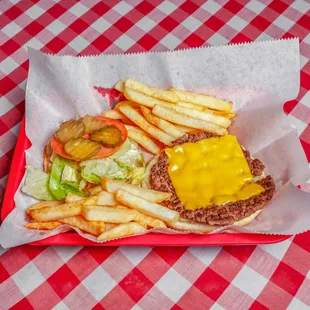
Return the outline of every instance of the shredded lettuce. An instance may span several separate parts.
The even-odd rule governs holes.
[[[66,159],[57,155],[54,159],[51,170],[49,181],[49,188],[53,195],[57,200],[64,200],[68,193],[77,194],[75,195],[84,196],[83,192],[79,189],[79,181],[76,177],[76,181],[72,181],[73,179],[68,180],[68,173],[69,169],[67,167],[65,171],[65,167],[68,166],[73,169],[75,176],[77,176],[76,165],[74,161]],[[62,177],[64,170],[67,176]],[[71,169],[69,175],[73,174]]]
[[[54,198],[50,190],[48,185],[49,183],[49,175],[41,170],[39,169],[34,169],[31,165],[27,165],[26,167],[27,171],[26,179],[25,181],[25,185],[21,188],[24,193],[33,197],[40,200],[54,200]]]
[[[140,184],[144,177],[145,167],[145,163],[144,158],[141,152],[136,143],[128,139],[127,139],[119,151],[114,154],[108,158],[97,159],[84,161],[80,162],[81,172],[82,178],[92,183],[96,184],[100,184],[101,179],[104,175],[109,178],[134,184]]]

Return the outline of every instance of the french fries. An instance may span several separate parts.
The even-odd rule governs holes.
[[[175,111],[181,114],[201,120],[209,122],[220,126],[226,128],[230,126],[231,122],[230,120],[224,117],[220,116],[207,112],[203,112],[182,106],[174,105],[170,105],[165,105],[167,108]]]
[[[67,217],[75,216],[80,214],[82,205],[92,205],[97,203],[98,198],[94,196],[90,197],[77,201],[63,204],[59,204],[52,206],[46,206],[42,208],[33,209],[33,205],[27,210],[27,214],[34,218],[36,221],[41,222],[52,221],[60,219]]]
[[[52,230],[62,225],[62,223],[58,221],[50,221],[48,222],[31,222],[24,225],[24,227],[29,228],[27,229],[45,230]]]
[[[98,241],[104,241],[133,235],[140,234],[144,233],[147,229],[141,225],[140,224],[131,222],[132,223],[121,224],[109,230],[104,232],[99,236],[97,238]]]
[[[156,126],[165,132],[169,135],[175,138],[175,139],[179,138],[184,135],[184,133],[180,131],[172,124],[152,114],[150,110],[147,108],[143,106],[141,106],[141,110],[143,114],[147,121]]]
[[[125,83],[123,81],[119,81],[114,87],[114,89],[118,90],[119,92],[123,93],[125,88]]]
[[[206,109],[203,111],[214,114],[215,115],[221,116],[231,120],[232,119],[236,116],[236,114],[231,112],[227,112],[219,111],[210,109]]]
[[[137,211],[137,214],[135,218],[134,217],[134,221],[139,223],[144,226],[148,226],[154,228],[167,227],[164,221],[161,220],[153,217],[147,216]]]
[[[86,220],[81,216],[75,216],[73,217],[69,217],[61,219],[59,219],[59,222],[78,228],[93,235],[97,236],[102,233],[105,229],[104,222],[100,222],[98,225],[99,222],[90,222]]]
[[[197,129],[203,130],[214,133],[220,135],[226,135],[228,131],[224,128],[209,122],[204,121],[196,119],[192,117],[181,114],[163,106],[155,105],[155,106],[152,111],[155,115],[173,123]]]
[[[128,137],[134,141],[142,146],[151,153],[156,155],[157,154],[160,152],[160,148],[154,143],[152,139],[151,139],[147,136],[146,135],[135,130],[129,130],[128,133]]]
[[[90,192],[89,190],[90,195],[94,196],[101,192],[102,191],[102,187],[99,185],[97,186],[96,186],[90,189]]]
[[[98,198],[97,205],[101,206],[113,206],[117,205],[117,202],[113,194],[110,193],[102,190],[102,191],[98,193]]]
[[[79,201],[83,199],[83,197],[77,195],[71,194],[73,193],[68,193],[65,199],[66,204],[67,203]]]
[[[121,203],[125,205],[141,212],[145,214],[162,220],[166,222],[171,223],[176,222],[179,218],[179,213],[175,211],[162,206],[162,205],[146,200],[127,191],[122,189],[118,189],[116,193],[116,199]]]
[[[122,119],[123,117],[123,116],[119,111],[115,110],[105,110],[107,111],[103,111],[102,114],[104,116],[109,118],[118,119]]]
[[[164,101],[148,96],[133,90],[126,87],[124,91],[124,94],[126,98],[127,99],[134,102],[138,103],[141,105],[152,108],[154,105],[159,104],[167,103],[168,102]]]
[[[178,102],[179,100],[178,96],[172,92],[151,87],[147,85],[134,80],[129,78],[130,79],[126,79],[125,84],[125,88],[128,88],[140,93],[160,100],[169,102],[174,103]]]
[[[203,107],[198,105],[186,102],[180,101],[177,104],[177,105],[189,108],[200,111],[203,111],[204,109]]]
[[[170,88],[169,90],[173,92],[179,97],[180,101],[187,102],[216,110],[224,111],[229,112],[232,110],[232,105],[231,103],[211,96],[199,94],[196,94],[186,91]]]
[[[82,210],[82,214],[87,220],[92,221],[100,221],[110,223],[127,223],[133,221],[136,215],[136,214],[135,210],[127,209],[120,209],[111,207],[95,206],[84,206]]]
[[[64,204],[58,206],[46,207],[40,209],[30,210],[29,213],[36,221],[41,222],[48,221],[52,221],[68,217],[79,215],[81,212],[81,204],[78,200],[77,202],[68,203]]]
[[[102,188],[109,192],[110,193],[116,193],[118,189],[122,189],[135,195],[151,202],[159,203],[171,197],[171,193],[169,193],[161,192],[146,188],[139,187],[134,185],[113,180],[103,177],[101,182]]]
[[[30,213],[31,211],[41,209],[47,207],[57,206],[62,204],[64,202],[58,201],[44,201],[34,204],[27,209],[26,214],[30,215]]]
[[[134,109],[128,105],[123,105],[119,107],[120,111],[126,116],[134,123],[141,128],[151,136],[155,138],[166,145],[168,145],[175,139],[151,124],[141,115]]]
[[[186,221],[182,219],[176,222],[169,224],[170,227],[177,230],[184,231],[195,231],[203,233],[209,233],[216,229],[218,227],[200,223],[193,223]]]

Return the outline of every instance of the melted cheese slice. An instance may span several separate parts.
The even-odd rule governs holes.
[[[199,141],[195,143],[187,143],[170,148],[165,149],[168,159],[168,173],[177,194],[185,209],[192,210],[202,207],[206,207],[213,204],[219,205],[234,201],[246,199],[259,194],[264,191],[263,187],[253,182],[253,177],[245,157],[236,137],[232,135],[228,135],[218,138],[210,138]]]

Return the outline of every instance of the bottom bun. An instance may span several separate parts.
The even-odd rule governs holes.
[[[171,225],[170,227],[173,228],[177,230],[188,231],[199,231],[203,233],[208,233],[213,231],[224,226],[216,226],[203,223],[193,222],[191,222],[185,219],[181,219],[181,220]],[[149,180],[150,180],[150,175],[152,167],[156,164],[160,155],[161,154],[158,154],[149,162],[147,166],[145,171],[145,175],[144,179],[142,183],[142,187],[149,188],[151,188]],[[259,215],[262,210],[263,209],[261,209],[246,217],[233,223],[232,225],[241,227],[249,224]]]

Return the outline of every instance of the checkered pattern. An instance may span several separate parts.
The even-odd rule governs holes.
[[[0,249],[0,309],[125,309],[304,309],[310,306],[310,233],[305,233],[291,238],[279,244],[265,246],[194,248],[134,248],[40,247],[22,246],[8,250]],[[310,161],[310,6],[309,1],[273,1],[269,0],[253,1],[195,1],[173,0],[165,2],[161,0],[93,1],[80,1],[66,0],[59,2],[55,0],[31,1],[1,0],[0,6],[0,201],[3,194],[16,139],[24,112],[24,101],[28,64],[26,48],[30,46],[50,53],[82,55],[112,53],[155,51],[293,37],[299,37],[301,58],[301,86],[298,98],[285,104],[285,110],[298,130],[302,144]],[[301,187],[310,190],[310,183]]]

